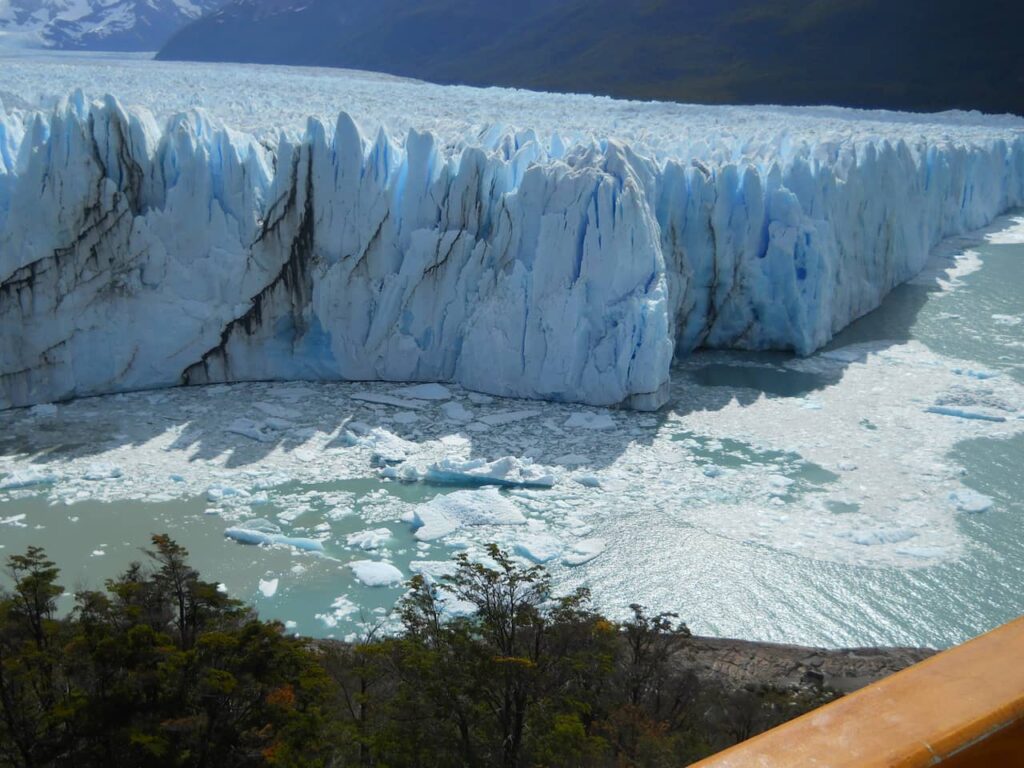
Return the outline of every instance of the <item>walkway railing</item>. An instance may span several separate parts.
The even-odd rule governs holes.
[[[701,768],[912,768],[932,766],[947,768],[1024,768],[1024,617],[992,632],[936,656],[697,764]]]

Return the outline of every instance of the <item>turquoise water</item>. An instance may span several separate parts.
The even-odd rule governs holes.
[[[698,633],[836,646],[883,644],[950,646],[1024,612],[1024,434],[994,425],[989,437],[961,440],[944,459],[962,472],[962,484],[991,498],[993,506],[982,514],[948,514],[958,545],[953,556],[906,563],[819,533],[858,517],[871,494],[835,493],[848,477],[833,463],[814,460],[786,447],[786,431],[802,426],[798,419],[761,426],[783,438],[775,448],[726,432],[744,412],[771,403],[797,415],[818,413],[816,400],[849,384],[847,370],[800,368],[786,355],[707,355],[692,359],[676,376],[677,403],[663,415],[617,414],[614,432],[558,430],[572,410],[564,406],[520,403],[487,407],[538,410],[536,418],[472,437],[472,455],[534,455],[551,464],[561,454],[588,454],[585,472],[597,474],[605,491],[578,486],[567,469],[552,491],[501,492],[521,505],[529,526],[466,530],[450,542],[418,543],[405,512],[455,488],[385,480],[373,469],[321,458],[295,459],[301,444],[257,445],[209,425],[223,401],[270,396],[271,385],[178,392],[154,399],[151,414],[144,399],[99,398],[67,407],[85,428],[13,414],[0,417],[0,457],[45,472],[96,451],[95,441],[122,458],[131,471],[166,477],[160,456],[178,456],[175,473],[204,472],[198,489],[243,476],[263,477],[270,465],[314,463],[318,479],[276,481],[268,497],[240,507],[214,504],[200,491],[165,500],[117,498],[117,478],[95,486],[40,482],[24,490],[0,492],[0,557],[39,543],[64,568],[63,584],[71,590],[97,586],[129,564],[154,532],[168,532],[188,548],[204,576],[303,634],[341,636],[385,620],[403,587],[364,587],[347,565],[353,559],[385,559],[409,576],[413,560],[446,561],[458,550],[495,536],[508,545],[538,531],[601,537],[608,552],[578,569],[551,561],[558,585],[591,587],[599,609],[622,616],[631,602],[679,612]],[[1024,244],[976,246],[982,265],[948,291],[926,281],[897,288],[880,309],[849,327],[830,345],[920,343],[937,356],[969,361],[969,370],[1024,384]],[[238,544],[224,537],[224,528],[255,516],[282,522],[290,535],[323,537],[324,556]],[[899,415],[865,413],[852,422],[861,433],[911,452],[931,436],[900,424]],[[424,418],[400,420],[389,409],[377,409],[383,423],[409,441],[447,440],[453,433]],[[387,528],[389,539],[381,550],[362,552],[345,543],[351,533]],[[887,489],[897,525],[904,488]],[[916,413],[930,404],[910,392],[904,406]],[[347,417],[334,411],[324,416],[328,433]],[[823,434],[821,444],[843,443],[844,434]],[[259,585],[277,579],[278,589],[268,597]],[[204,466],[221,455],[228,457],[214,473]],[[145,448],[167,431],[165,447]],[[71,504],[75,488],[85,488],[83,499]],[[99,501],[98,486],[113,500]]]
[[[668,605],[685,592],[683,612],[701,631],[774,640],[843,645],[866,643],[949,646],[1024,614],[1024,436],[1003,439],[983,439],[958,443],[950,458],[964,469],[964,484],[991,497],[996,503],[984,514],[958,516],[957,525],[966,541],[964,554],[955,561],[924,568],[858,567],[789,554],[711,534],[666,512],[665,519],[640,522],[623,517],[614,535],[630,556],[646,565],[642,578],[629,579],[615,573],[613,564],[598,561],[588,576],[597,593],[640,591],[643,584],[658,583],[657,599]],[[918,340],[938,354],[973,361],[976,367],[1024,382],[1024,325],[1008,324],[1006,318],[1024,316],[1024,244],[985,245],[975,248],[984,262],[981,269],[962,278],[963,285],[946,293],[924,285],[905,285],[895,290],[880,309],[853,324],[835,339],[829,350],[857,343]],[[770,397],[801,397],[831,383],[812,373],[716,364],[705,367],[695,378],[706,386],[751,387]],[[716,463],[754,463],[774,458],[722,440],[727,457]],[[832,502],[829,507],[837,516],[856,511],[857,503]],[[750,355],[734,361],[760,363],[785,360],[776,356]],[[869,432],[878,429],[867,417],[860,424]],[[737,623],[736,614],[751,618]]]

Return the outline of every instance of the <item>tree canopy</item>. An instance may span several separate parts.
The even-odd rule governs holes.
[[[523,565],[493,545],[482,563],[459,555],[453,575],[438,582],[415,576],[397,610],[403,630],[386,636],[370,630],[355,644],[289,637],[280,623],[261,621],[250,608],[226,596],[188,564],[188,552],[167,535],[155,535],[143,563],[133,563],[101,591],[80,591],[68,616],[58,616],[60,570],[38,547],[6,560],[11,589],[0,593],[0,768],[119,766],[232,768],[246,766],[394,766],[508,768],[540,766],[675,766],[699,758],[830,699],[832,694],[769,690],[735,692],[699,679],[676,663],[690,633],[674,614],[652,614],[634,604],[630,621],[615,624],[593,610],[586,589],[557,596],[543,567]]]

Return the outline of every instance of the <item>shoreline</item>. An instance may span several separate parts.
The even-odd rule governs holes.
[[[704,679],[714,679],[737,689],[753,686],[771,686],[794,689],[826,688],[844,694],[851,693],[941,652],[931,648],[873,647],[833,649],[723,638],[695,636],[684,641],[675,663],[680,670],[689,671]]]

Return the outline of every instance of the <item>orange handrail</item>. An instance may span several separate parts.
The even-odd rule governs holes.
[[[944,768],[1014,768],[1024,766],[1024,617],[911,667],[790,722],[696,764],[700,768],[922,768],[940,765]]]

